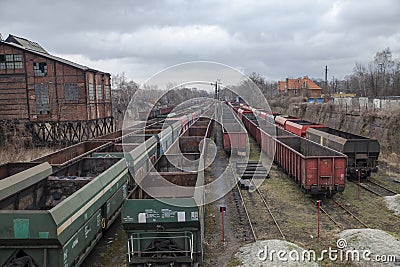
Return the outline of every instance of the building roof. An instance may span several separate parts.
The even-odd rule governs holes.
[[[285,81],[278,81],[278,89],[284,91],[282,90],[288,89],[286,90],[305,89],[317,90],[321,90],[323,89],[319,86],[309,78],[306,76],[302,78],[290,79],[286,79],[286,83]]]
[[[17,37],[13,35],[10,34],[8,38],[5,40],[0,40],[0,44],[1,43],[12,46],[16,48],[24,50],[38,55],[44,57],[54,60],[59,62],[73,67],[84,71],[98,72],[108,74],[110,73],[108,73],[90,68],[86,66],[78,64],[68,60],[49,54],[46,50],[37,43],[23,38]]]
[[[17,44],[29,50],[31,50],[42,53],[48,54],[48,52],[41,46],[36,42],[32,41],[29,40],[24,38],[9,34],[8,38],[4,41]]]
[[[280,91],[284,91],[286,86],[286,82],[282,81],[278,81],[278,88]]]

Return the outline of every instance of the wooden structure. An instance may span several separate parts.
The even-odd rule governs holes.
[[[50,54],[37,43],[10,34],[6,40],[0,40],[0,119],[4,123],[11,121],[23,122],[32,135],[35,144],[46,144],[63,142],[70,143],[89,139],[114,131],[111,98],[111,81],[110,74],[77,64]]]

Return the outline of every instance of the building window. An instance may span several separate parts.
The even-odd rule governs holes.
[[[89,100],[95,100],[95,95],[94,88],[93,84],[89,84]]]
[[[49,114],[50,112],[49,96],[49,92],[48,85],[46,84],[35,84],[36,100],[37,110],[38,114]]]
[[[22,62],[14,62],[14,65],[15,69],[22,69]]]
[[[22,69],[22,58],[20,54],[7,54],[3,55],[0,55],[0,68],[1,70],[10,69]]]
[[[34,76],[37,77],[46,76],[47,74],[47,63],[43,62],[37,63],[36,61],[34,64]]]
[[[106,100],[110,100],[111,90],[110,85],[105,85],[105,96]]]
[[[78,100],[78,87],[77,83],[66,83],[64,86],[64,88],[65,100],[69,101],[73,101]]]
[[[15,62],[20,61],[18,62],[22,61],[22,58],[20,54],[14,54],[13,57]]]
[[[0,55],[0,69],[2,70],[6,69],[6,62],[5,64],[6,60],[6,56],[4,55]]]
[[[97,99],[99,100],[103,100],[103,95],[102,88],[101,84],[97,84],[96,86],[97,90]]]

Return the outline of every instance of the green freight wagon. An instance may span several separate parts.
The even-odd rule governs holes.
[[[146,199],[126,200],[122,213],[122,224],[128,236],[127,245],[127,260],[128,266],[140,266],[148,263],[159,264],[167,262],[176,266],[181,266],[178,264],[187,264],[189,266],[196,262],[201,262],[202,258],[202,231],[203,209],[197,205],[193,198],[161,198],[159,199]]]
[[[193,266],[203,261],[204,213],[204,161],[207,142],[203,142],[208,135],[213,123],[208,122],[208,127],[198,127],[204,124],[204,119],[190,127],[196,127],[194,131],[187,129],[174,143],[158,161],[154,169],[139,181],[140,190],[132,195],[132,198],[126,199],[123,206],[121,215],[122,225],[127,235],[126,258],[128,267],[157,266]],[[184,163],[184,159],[190,159],[192,164]],[[183,165],[192,171],[180,169]],[[175,150],[179,146],[181,154]]]
[[[122,204],[127,194],[127,185],[129,177],[125,159],[111,158],[83,158],[73,164],[53,172],[52,167],[49,163],[43,163],[0,180],[0,266],[25,262],[34,266],[79,266],[95,245],[102,235],[102,230],[109,227],[119,213]]]

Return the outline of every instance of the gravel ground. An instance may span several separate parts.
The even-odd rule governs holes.
[[[385,202],[388,209],[392,211],[397,215],[400,215],[400,196],[399,194],[397,195],[384,197]]]
[[[205,252],[203,266],[234,266],[234,262],[232,262],[232,257],[239,247],[244,244],[249,242],[250,236],[247,232],[246,225],[246,221],[241,221],[242,217],[238,214],[238,207],[234,204],[238,204],[233,191],[225,195],[220,191],[226,189],[222,187],[230,185],[219,184],[211,191],[206,191],[206,201],[211,197],[222,196],[217,200],[205,206],[205,231],[204,248]],[[205,182],[209,183],[221,175],[228,166],[228,160],[225,153],[222,148],[222,139],[221,132],[215,128],[212,134],[218,149],[217,156],[213,163],[205,170]],[[221,214],[219,210],[220,206],[226,206],[225,221],[225,242],[221,242]]]
[[[271,178],[265,180],[260,189],[263,193],[273,213],[286,236],[287,241],[276,240],[277,236],[272,235],[276,230],[274,224],[268,224],[269,216],[260,203],[250,201],[247,206],[257,227],[257,236],[264,240],[249,244],[253,241],[249,232],[246,218],[241,209],[242,206],[234,190],[205,207],[205,233],[204,246],[205,252],[203,266],[224,266],[228,267],[237,266],[322,266],[326,267],[349,266],[400,266],[400,265],[386,265],[368,262],[330,261],[326,255],[324,261],[311,262],[291,261],[286,262],[278,261],[276,253],[273,262],[267,260],[263,261],[258,258],[257,253],[267,245],[269,251],[283,249],[287,251],[296,250],[301,253],[304,249],[311,249],[316,250],[316,256],[320,255],[321,251],[330,247],[336,250],[336,241],[340,232],[347,227],[340,229],[324,215],[321,220],[321,239],[316,238],[317,231],[316,226],[317,217],[315,205],[299,189],[295,183],[273,164],[270,174]],[[369,230],[368,235],[364,236],[363,230],[351,230],[343,231],[348,234],[344,236],[350,247],[357,247],[364,248],[367,244],[375,247],[370,249],[382,255],[386,248],[393,248],[400,252],[400,248],[391,246],[400,242],[383,231],[388,231],[399,238],[400,234],[399,216],[389,207],[397,205],[396,210],[400,213],[399,195],[394,197],[381,198],[367,192],[361,191],[361,201],[357,199],[357,186],[348,182],[345,192],[334,197],[367,223],[369,227],[384,230],[379,232],[381,236],[377,237],[369,233],[378,230]],[[125,235],[118,220],[117,226],[111,228],[82,266],[125,266]],[[224,151],[219,151],[216,162],[206,169],[205,176],[206,182],[210,182],[221,174],[227,166],[227,158]],[[374,176],[375,181],[400,192],[400,186],[386,172]],[[219,206],[226,206],[227,210],[225,218],[225,242],[221,242],[221,215],[219,211]],[[338,221],[347,220],[336,213],[337,209],[329,210]],[[221,149],[221,135],[216,141],[217,145]],[[205,194],[220,194],[217,190]],[[242,190],[243,195],[251,195],[247,191]],[[363,240],[360,244],[353,242]],[[352,233],[357,233],[353,238]]]
[[[346,240],[341,244],[344,246],[343,250],[346,251],[352,250],[356,250],[360,252],[360,261],[352,261],[352,265],[359,266],[400,266],[400,240],[385,232],[381,230],[375,229],[350,229],[342,231],[339,235],[339,238]],[[396,262],[379,262],[375,261],[377,255],[381,256],[392,255],[396,256]],[[368,250],[372,253],[365,259],[363,259],[363,252],[367,251]],[[369,257],[372,260],[368,260]]]
[[[98,243],[93,250],[89,255],[84,261],[81,266],[84,267],[104,267],[108,266],[117,267],[125,267],[126,265],[125,252],[126,254],[126,237],[125,233],[122,228],[121,220],[119,216],[112,225],[104,234]]]
[[[289,266],[293,267],[312,266],[319,266],[316,262],[312,262],[295,260],[298,254],[301,259],[301,254],[305,250],[297,245],[286,241],[278,240],[265,240],[261,241],[258,241],[239,248],[239,251],[235,255],[241,262],[241,264],[235,266],[245,267],[266,266]],[[278,259],[278,253],[273,253],[273,250],[277,252],[282,253],[281,260]]]

